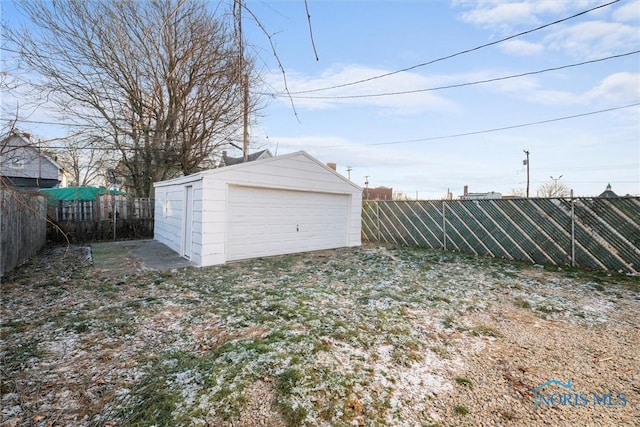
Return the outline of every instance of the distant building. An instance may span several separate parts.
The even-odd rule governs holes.
[[[26,191],[66,186],[67,177],[61,165],[43,153],[39,147],[31,140],[30,133],[13,133],[0,142],[0,176],[5,184],[17,190]]]
[[[226,151],[223,151],[222,156],[219,167],[228,166],[244,163],[244,156],[238,157],[229,157]],[[272,153],[267,149],[261,151],[249,154],[248,154],[247,158],[247,162],[258,160],[265,159],[273,157]]]
[[[598,196],[600,198],[613,198],[620,197],[615,193],[613,192],[611,188],[611,184],[609,183],[606,188],[605,191]]]
[[[503,194],[494,191],[483,193],[472,193],[468,192],[468,187],[466,184],[464,187],[463,193],[460,197],[461,200],[468,200],[491,199],[501,199]]]
[[[382,186],[374,188],[367,188],[363,189],[363,200],[393,200],[393,192],[392,188],[389,188]]]

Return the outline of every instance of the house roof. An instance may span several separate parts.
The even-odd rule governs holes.
[[[290,158],[301,156],[303,156],[307,158],[342,180],[356,189],[362,191],[362,188],[317,159],[313,157],[304,151],[299,151],[291,153],[250,162],[241,163],[225,167],[211,169],[190,175],[154,183],[154,187],[159,187],[169,185],[186,183],[201,180],[203,176],[210,176],[218,174],[223,174],[235,169],[239,169],[253,167],[260,164],[266,164],[272,162],[278,162]]]
[[[102,188],[87,186],[80,186],[78,187],[67,187],[61,188],[41,189],[40,192],[46,195],[50,201],[69,201],[90,200],[94,200],[97,195],[109,194],[118,195],[123,195],[127,194],[118,190],[113,190]]]
[[[17,148],[22,148],[34,152],[35,155],[37,155],[51,163],[52,165],[60,171],[65,170],[62,166],[53,159],[44,153],[36,146],[34,146],[35,143],[30,140],[30,134],[14,132],[2,140],[0,146],[4,147]],[[7,142],[13,139],[17,139],[21,142],[12,144]]]
[[[611,188],[611,184],[609,183],[607,186],[605,191],[598,196],[600,198],[615,198],[619,196],[614,192],[613,192]]]
[[[229,166],[242,163],[245,163],[244,156],[240,157],[228,157],[224,151],[223,155],[222,160],[225,166]],[[268,158],[273,157],[271,152],[267,149],[261,151],[253,153],[247,155],[247,162],[258,160],[263,154],[268,154]]]

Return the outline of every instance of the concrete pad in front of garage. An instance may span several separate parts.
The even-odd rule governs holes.
[[[180,255],[165,245],[157,241],[149,239],[145,240],[138,240],[92,243],[92,249],[93,267],[107,275],[117,275],[146,270],[163,270],[195,266],[195,264]]]

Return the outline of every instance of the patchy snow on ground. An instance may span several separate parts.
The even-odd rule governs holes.
[[[251,426],[422,425],[620,424],[640,421],[636,396],[640,386],[638,366],[640,294],[636,277],[546,268],[451,253],[399,247],[375,245],[244,261],[210,268],[108,272],[92,268],[90,248],[53,247],[3,279],[1,344],[2,426],[65,425],[92,426],[139,425]],[[606,388],[629,394],[628,406],[613,409],[584,411],[568,408],[534,410],[531,389],[552,378],[569,379],[584,392]]]

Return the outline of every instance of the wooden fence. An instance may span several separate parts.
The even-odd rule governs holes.
[[[46,200],[44,196],[30,193],[21,193],[0,188],[0,276],[10,271],[27,260],[42,248],[46,242]]]
[[[636,197],[606,198],[540,198],[518,199],[424,201],[368,201],[363,203],[362,226],[362,240],[457,251],[466,253],[552,265],[569,265],[588,269],[617,271],[635,274],[640,274],[640,198]]]
[[[103,194],[92,200],[60,201],[49,202],[48,215],[50,222],[48,229],[48,238],[55,241],[82,242],[153,237],[154,205],[154,200],[147,198],[136,198],[119,195]]]

